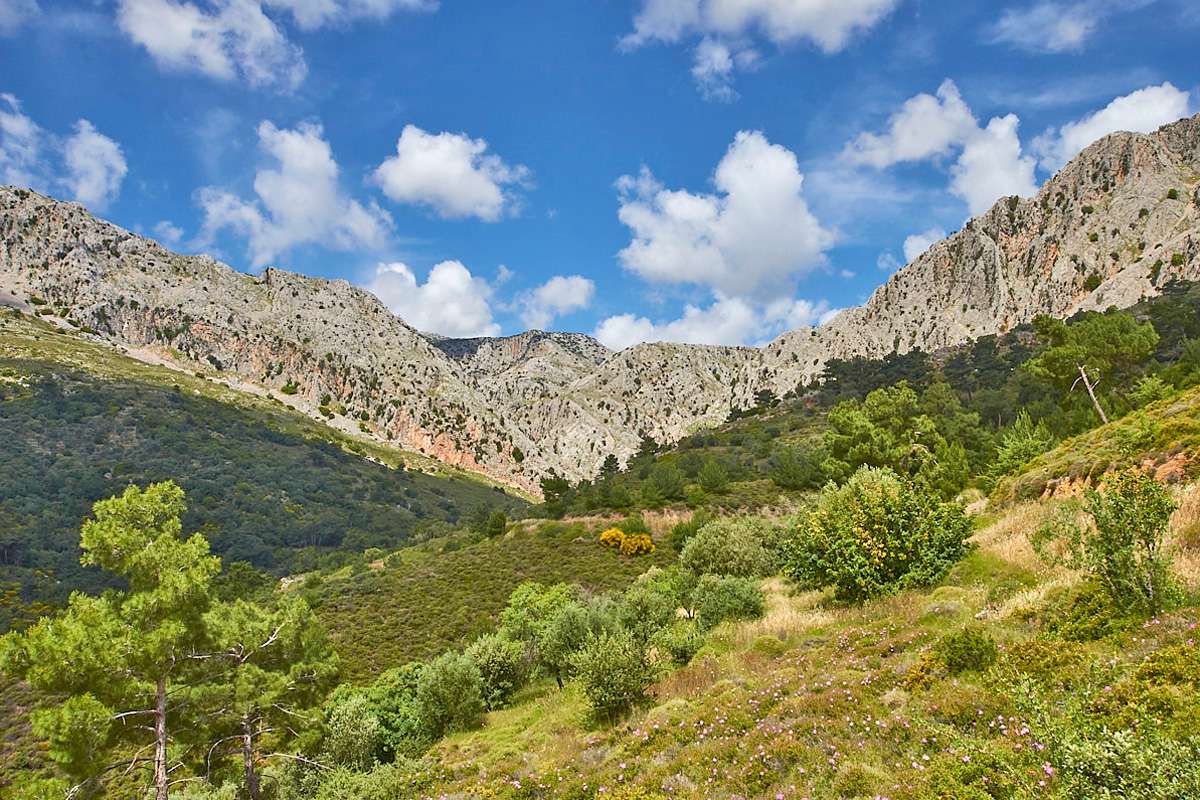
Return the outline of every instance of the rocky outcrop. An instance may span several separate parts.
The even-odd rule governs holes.
[[[312,415],[532,491],[549,470],[574,478],[590,476],[609,452],[627,457],[644,434],[666,442],[725,419],[731,409],[747,407],[762,388],[783,395],[819,375],[828,359],[941,348],[1009,329],[1042,313],[1063,317],[1082,309],[1131,305],[1175,278],[1200,279],[1200,119],[1199,115],[1150,134],[1113,134],[1090,146],[1031,199],[1007,198],[892,276],[862,307],[849,309],[821,328],[790,331],[761,349],[646,343],[615,354],[585,335],[533,331],[505,338],[453,340],[424,336],[390,313],[376,298],[344,281],[326,281],[273,269],[252,277],[206,257],[181,256],[88,214],[83,208],[18,188],[0,188],[0,302],[55,317],[134,352],[276,392]]]

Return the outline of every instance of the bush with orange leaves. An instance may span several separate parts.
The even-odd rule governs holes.
[[[599,537],[600,543],[618,550],[622,555],[631,556],[653,553],[655,546],[650,536],[644,533],[628,534],[616,527],[603,531]]]

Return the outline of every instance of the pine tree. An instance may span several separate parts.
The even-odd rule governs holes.
[[[199,533],[183,540],[180,518],[185,509],[183,491],[170,481],[141,488],[132,485],[120,496],[97,502],[81,533],[82,564],[100,568],[125,580],[129,589],[95,597],[75,592],[62,614],[44,618],[25,632],[6,635],[0,666],[56,700],[34,712],[31,717],[35,733],[48,741],[50,755],[81,789],[97,782],[102,775],[123,767],[130,770],[149,763],[155,799],[166,800],[178,755],[171,747],[188,739],[187,719],[176,714],[188,698],[200,665],[192,656],[204,649],[204,615],[211,605],[211,580],[219,570],[219,559],[209,554],[209,544]],[[121,755],[115,763],[108,760],[115,752]]]

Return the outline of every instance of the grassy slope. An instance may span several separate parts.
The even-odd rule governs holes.
[[[1191,607],[1172,612],[1154,624],[1088,643],[1061,642],[1039,632],[1039,619],[1048,601],[1079,577],[1040,561],[1027,540],[1050,507],[1036,503],[1015,507],[975,536],[978,547],[939,588],[871,602],[859,608],[838,607],[818,593],[791,594],[779,579],[768,582],[769,612],[762,621],[723,628],[691,665],[655,685],[651,705],[611,728],[592,724],[577,689],[558,694],[551,685],[536,686],[513,708],[490,714],[484,729],[445,740],[434,749],[439,768],[421,787],[423,796],[546,797],[731,797],[803,797],[976,798],[1056,796],[1039,737],[988,674],[968,673],[952,678],[935,670],[924,684],[911,682],[939,638],[975,620],[1001,645],[1000,667],[1016,665],[1021,643],[1041,638],[1061,663],[1052,664],[1042,697],[1057,702],[1090,669],[1102,670],[1116,687],[1148,654],[1192,638],[1199,609]],[[1173,523],[1179,573],[1194,591],[1200,583],[1200,489],[1192,489]]]
[[[1107,471],[1134,464],[1149,464],[1165,468],[1163,476],[1173,480],[1197,474],[1200,469],[1200,387],[1194,387],[1176,396],[1147,406],[1110,423],[1090,430],[1062,442],[1055,448],[1032,461],[1019,475],[1001,480],[993,493],[993,499],[1007,501],[1040,497],[1052,482],[1074,485],[1083,479],[1098,477]]]
[[[506,536],[461,546],[437,540],[399,551],[376,568],[349,575],[334,575],[310,593],[336,643],[346,680],[360,682],[405,661],[431,657],[496,627],[499,613],[514,588],[524,580],[576,583],[596,592],[622,588],[652,565],[666,565],[674,555],[664,544],[649,556],[625,557],[599,544],[596,533],[605,526],[598,520],[572,523],[527,523],[515,525]]]

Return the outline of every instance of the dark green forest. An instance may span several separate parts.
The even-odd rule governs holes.
[[[106,380],[46,362],[0,360],[0,372],[23,378],[0,383],[0,581],[26,599],[60,604],[71,589],[97,590],[106,584],[98,571],[80,566],[78,526],[96,500],[116,494],[129,485],[174,479],[186,490],[190,501],[185,526],[203,532],[226,563],[241,561],[276,575],[337,565],[341,554],[359,553],[370,547],[395,548],[430,526],[455,522],[481,507],[517,510],[526,503],[482,483],[390,468],[344,451],[335,444],[279,429],[267,415],[165,386],[129,380]]]

